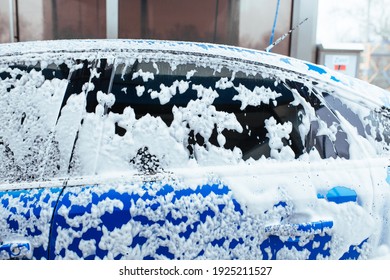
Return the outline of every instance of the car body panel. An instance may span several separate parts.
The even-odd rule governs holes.
[[[304,178],[310,176],[310,170],[308,165],[302,170],[303,164],[262,162],[247,168],[244,174],[234,175],[234,168],[209,168],[192,176],[186,171],[177,170],[162,180],[141,181],[137,184],[126,183],[126,177],[107,183],[72,187],[68,185],[60,202],[53,221],[53,229],[54,235],[50,250],[57,259],[89,258],[94,259],[264,259],[335,259],[361,257],[367,257],[370,252],[370,243],[367,239],[373,235],[374,219],[365,209],[371,207],[372,194],[364,193],[364,184],[370,185],[370,174],[363,169],[364,163],[360,162],[349,163],[351,172],[359,171],[360,177],[350,176],[351,180],[343,180],[358,194],[355,201],[345,201],[337,208],[332,198],[318,199],[312,184],[303,185]],[[331,181],[323,169],[313,173],[313,177],[320,177],[321,187],[317,188],[318,193],[325,191],[329,193],[341,187],[330,188],[337,183]],[[365,250],[353,255],[350,246],[359,246],[362,242],[366,244]],[[326,172],[333,173],[342,166],[342,176],[349,172],[345,165],[333,166]],[[209,177],[213,173],[213,179],[202,182],[201,178]],[[186,186],[186,181],[192,184]]]
[[[55,206],[60,195],[62,187],[60,186],[56,188],[43,188],[8,191],[1,191],[0,194],[1,237],[0,254],[0,259],[31,258],[33,254],[35,259],[49,259],[48,245],[51,229],[51,224]],[[20,249],[15,251],[15,248],[11,245],[16,243]]]

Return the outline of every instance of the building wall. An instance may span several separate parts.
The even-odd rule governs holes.
[[[44,31],[44,39],[100,39],[106,37],[106,0],[41,0],[45,3],[43,8],[45,17]]]
[[[193,1],[173,0],[158,1],[156,0],[119,0],[119,38],[144,38],[197,41],[238,44],[238,38],[237,29],[238,21],[238,13],[237,9],[239,1],[223,0],[216,1],[204,0]]]
[[[317,24],[318,4],[318,0],[295,0],[293,4],[293,8],[294,12],[292,22],[292,26],[294,27],[307,18],[307,20],[296,30],[292,33],[291,40],[291,51],[290,55],[297,58],[313,62],[316,62],[316,38]]]
[[[210,42],[235,45],[259,49],[264,49],[268,46],[275,15],[277,1],[262,0],[120,0],[113,0],[118,2],[118,38],[142,38]],[[18,2],[19,10],[18,14],[20,24],[19,41],[25,41],[34,40],[88,38],[106,38],[106,0],[13,0]],[[275,34],[275,40],[291,28],[293,0],[282,0],[280,5]],[[8,13],[8,0],[0,0],[0,17],[1,29],[0,42],[10,42],[7,25],[9,20]],[[271,51],[288,55],[290,51],[290,36],[279,45]]]
[[[17,34],[16,12],[15,10],[14,17],[14,34],[18,37],[12,40],[19,41],[24,41],[39,40],[44,38],[44,31],[45,19],[43,9],[44,4],[45,0],[24,0],[22,1],[18,0],[18,10],[19,20],[18,24],[19,34]],[[9,0],[0,0],[0,42],[8,42],[12,41],[10,37],[10,19]]]
[[[0,0],[0,43],[8,42],[10,41],[10,37],[9,18],[9,1],[7,0]]]
[[[264,50],[270,43],[270,39],[276,13],[277,1],[261,0],[262,1],[254,0],[241,0],[240,21],[240,31],[239,44],[240,46]],[[281,36],[290,30],[292,18],[292,0],[281,0],[276,23],[276,28],[273,42]],[[280,53],[285,55],[289,55],[290,43],[290,37],[287,38],[271,50],[273,52]]]

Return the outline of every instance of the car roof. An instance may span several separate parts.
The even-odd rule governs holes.
[[[98,58],[109,57],[113,58],[121,53],[159,53],[164,56],[168,53],[175,54],[191,54],[203,56],[223,58],[229,60],[240,60],[246,62],[257,63],[284,70],[293,72],[317,81],[321,81],[329,85],[343,89],[343,97],[359,103],[368,103],[376,107],[383,107],[390,108],[390,93],[378,87],[372,85],[360,80],[350,77],[322,66],[290,57],[268,52],[233,46],[207,43],[176,41],[148,40],[114,39],[78,40],[67,40],[35,41],[4,44],[0,44],[0,65],[3,63],[9,63],[17,59],[20,61],[41,59],[45,60],[45,55],[53,60],[53,56],[64,57],[68,58],[76,53],[80,55],[84,58],[91,56]]]

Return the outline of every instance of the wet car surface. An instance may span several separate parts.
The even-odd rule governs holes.
[[[162,41],[128,40],[98,40],[94,41],[60,41],[7,44],[0,47],[0,258],[67,259],[364,259],[379,257],[390,252],[389,207],[390,196],[389,153],[389,92],[310,63],[274,54],[222,45]]]

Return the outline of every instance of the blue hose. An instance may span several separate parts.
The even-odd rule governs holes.
[[[276,10],[273,26],[270,39],[270,44],[269,42],[270,46],[273,42],[275,33],[276,26],[279,10],[280,4],[280,0],[278,0]]]

